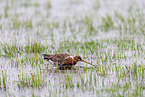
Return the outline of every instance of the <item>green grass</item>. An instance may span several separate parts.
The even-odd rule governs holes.
[[[22,46],[20,46],[17,44],[11,44],[5,43],[1,43],[2,47],[2,52],[3,52],[2,56],[9,58],[18,56],[19,53],[21,55],[23,51]]]
[[[38,41],[35,41],[29,42],[29,40],[27,44],[24,48],[26,53],[41,53],[45,50],[45,46],[43,45]]]
[[[31,42],[29,40],[26,45],[27,46],[22,46],[24,45],[14,43],[12,44],[5,43],[1,43],[2,49],[1,49],[3,53],[4,54],[0,54],[4,57],[5,57],[9,58],[21,56],[22,53],[28,53],[26,54],[35,53],[42,53],[45,49],[46,47],[36,40],[35,40]]]
[[[93,4],[93,8],[89,11],[93,13],[79,12],[74,13],[70,10],[75,10],[74,6],[76,7],[87,3],[84,1],[72,1],[68,3],[72,4],[66,8],[68,13],[74,14],[70,17],[64,15],[65,10],[59,10],[59,4],[53,5],[54,2],[50,0],[40,2],[36,1],[32,2],[31,0],[27,1],[21,1],[18,3],[13,3],[18,1],[16,0],[11,1],[2,1],[6,3],[2,8],[4,13],[0,15],[1,24],[0,25],[1,38],[0,45],[0,89],[4,97],[6,92],[10,96],[29,96],[27,95],[36,96],[61,96],[65,97],[84,96],[110,96],[108,97],[117,96],[128,96],[130,97],[135,96],[142,97],[144,93],[145,85],[144,81],[145,69],[144,63],[145,57],[145,49],[144,44],[145,38],[145,28],[144,30],[145,22],[145,16],[143,11],[144,7],[140,8],[135,1],[128,2],[130,4],[125,3],[127,7],[123,8],[118,5],[116,9],[109,9],[114,8],[111,1],[107,1],[107,2],[99,0],[92,2],[98,2]],[[67,71],[53,70],[48,69],[53,68],[52,64],[44,60],[42,56],[43,53],[55,54],[58,53],[67,53],[73,55],[80,55],[83,59],[97,66],[95,67],[91,67],[84,63],[79,63],[76,65],[81,65],[81,67],[77,66],[75,71]],[[55,10],[59,11],[57,12],[53,12],[56,5],[58,6]],[[33,10],[30,12],[25,10],[31,9]],[[118,1],[122,5],[123,1]],[[16,9],[13,12],[12,9]],[[56,14],[60,12],[59,15]],[[63,6],[63,3],[60,4]],[[130,6],[133,4],[134,6]]]
[[[102,22],[102,25],[98,28],[101,28],[101,30],[106,32],[115,28],[114,26],[114,22],[111,16],[107,15],[105,16],[107,17],[103,17],[101,18]]]
[[[2,74],[0,80],[0,89],[4,90],[5,91],[6,91],[8,87],[7,84],[7,77],[6,72],[3,72],[2,70]]]
[[[41,75],[38,71],[37,74],[33,73],[31,73],[31,76],[28,76],[24,75],[23,71],[22,70],[22,75],[17,77],[19,78],[17,79],[19,79],[17,83],[19,88],[32,87],[43,88],[45,85],[45,80],[43,75]]]

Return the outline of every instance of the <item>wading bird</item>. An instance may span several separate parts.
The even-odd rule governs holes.
[[[41,55],[45,58],[43,59],[50,61],[48,62],[53,62],[55,66],[56,65],[59,69],[71,69],[71,67],[77,63],[79,61],[85,62],[86,63],[92,65],[92,64],[84,60],[79,56],[77,55],[73,57],[68,54],[57,54],[53,55],[49,54],[43,54]]]

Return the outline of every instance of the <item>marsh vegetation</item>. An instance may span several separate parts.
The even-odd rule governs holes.
[[[144,79],[145,71],[145,4],[144,0],[134,1],[136,0],[112,0],[114,1],[106,0],[43,0],[1,0],[0,7],[0,96],[31,96],[68,97],[76,97],[81,96],[86,97],[107,96],[118,96],[141,97],[145,95],[145,77]],[[97,67],[88,69],[89,65],[82,63],[77,63],[75,72],[70,70],[62,71],[49,70],[53,65],[43,60],[42,53],[48,53],[52,54],[61,53],[67,53],[73,55],[80,55],[86,60],[96,65]]]

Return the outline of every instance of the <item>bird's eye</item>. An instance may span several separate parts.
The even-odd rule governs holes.
[[[82,60],[81,56],[80,58],[79,56],[79,60]]]

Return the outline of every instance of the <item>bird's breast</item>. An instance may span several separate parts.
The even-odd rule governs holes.
[[[72,58],[74,57],[69,56],[68,58],[67,56],[63,62],[63,65],[75,65],[76,63],[76,61]]]
[[[72,65],[75,65],[77,62],[78,61],[73,60]]]

